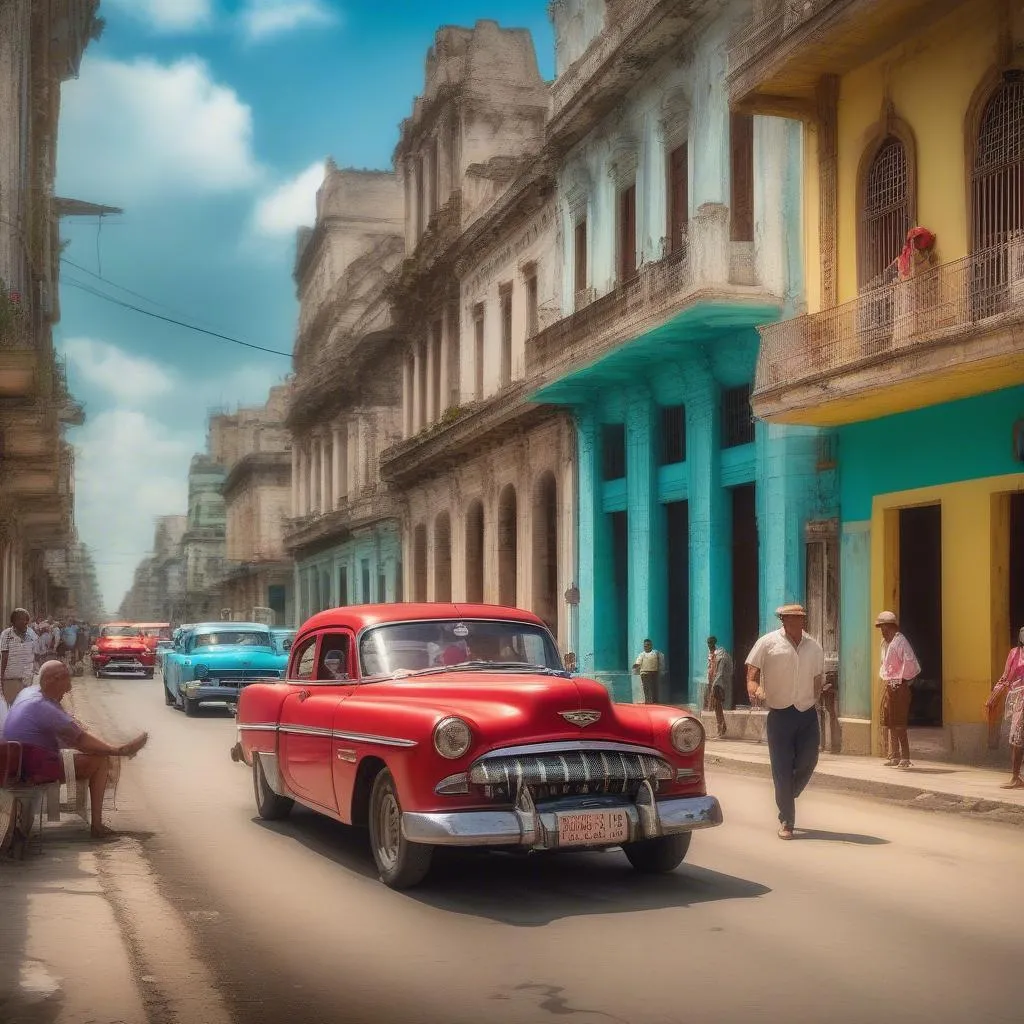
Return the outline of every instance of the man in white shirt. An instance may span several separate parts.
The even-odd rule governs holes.
[[[659,683],[663,670],[663,658],[660,652],[654,649],[652,641],[648,638],[643,641],[643,649],[637,657],[633,666],[634,673],[639,674],[644,696],[644,702],[648,704],[657,703]]]
[[[38,638],[35,632],[29,627],[30,615],[25,609],[17,608],[12,613],[10,619],[11,625],[0,632],[0,685],[2,685],[3,697],[8,705],[12,704],[20,690],[32,681],[35,667],[35,651]]]
[[[878,615],[875,625],[882,635],[879,674],[883,688],[880,712],[880,725],[888,735],[887,750],[890,756],[885,763],[886,767],[911,768],[908,728],[912,696],[909,683],[921,673],[921,666],[911,645],[899,629],[897,616],[892,611],[883,611]]]
[[[779,838],[792,840],[795,824],[795,802],[811,779],[818,760],[820,733],[816,706],[823,686],[824,653],[820,644],[805,632],[807,613],[802,605],[790,604],[776,610],[783,628],[764,635],[755,644],[747,659],[747,686],[750,697],[763,700],[768,707],[767,736],[780,825]]]

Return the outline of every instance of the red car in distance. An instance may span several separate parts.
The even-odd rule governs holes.
[[[297,803],[343,822],[366,827],[381,881],[394,888],[413,887],[427,876],[437,846],[478,847],[521,852],[619,847],[640,872],[668,872],[683,862],[693,831],[722,824],[721,807],[705,788],[703,727],[692,713],[667,706],[614,704],[603,684],[566,673],[550,630],[532,613],[486,605],[412,604],[337,608],[314,616],[297,632],[284,681],[249,684],[240,694],[238,709],[239,755],[252,770],[256,807],[262,819],[283,819]]]
[[[155,650],[150,647],[142,631],[137,625],[126,623],[111,623],[102,627],[99,635],[91,649],[91,664],[96,678],[112,675],[142,676],[153,679],[155,666]]]

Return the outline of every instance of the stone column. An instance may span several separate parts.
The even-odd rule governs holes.
[[[318,508],[317,495],[318,467],[317,459],[318,443],[316,437],[311,437],[309,443],[309,456],[308,478],[310,510],[311,512]]]
[[[715,634],[727,649],[732,649],[732,572],[730,510],[727,491],[722,487],[720,450],[721,406],[720,386],[706,366],[688,366],[686,374],[686,405],[688,492],[690,531],[690,702],[698,698],[707,658],[706,637]],[[736,651],[738,672],[740,654]]]
[[[434,386],[435,378],[435,348],[433,327],[428,332],[426,343],[426,357],[425,361],[426,383],[426,424],[432,424],[437,420],[439,415],[436,405],[436,394]]]
[[[450,360],[452,348],[450,341],[450,334],[452,329],[451,318],[448,311],[446,310],[441,321],[439,371],[440,382],[439,393],[439,407],[436,411],[438,418],[442,417],[451,404]]]
[[[422,344],[418,342],[414,346],[413,367],[413,427],[412,432],[414,436],[423,428],[425,421],[425,411],[423,407],[423,374],[424,370]]]
[[[579,667],[584,673],[621,668],[606,664],[607,641],[602,633],[605,624],[601,598],[602,580],[608,569],[607,563],[609,556],[606,518],[601,510],[600,487],[600,425],[593,409],[585,409],[579,413],[577,422],[578,438],[578,550],[579,554],[578,581],[581,598],[577,614],[578,647],[576,651]]]

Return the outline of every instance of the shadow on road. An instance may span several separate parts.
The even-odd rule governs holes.
[[[280,822],[269,822],[256,817],[252,819],[255,824],[266,830],[292,839],[312,852],[346,869],[370,878],[377,878],[377,871],[369,848],[366,830],[344,825],[324,816],[297,806],[287,820]]]
[[[835,832],[811,829],[797,829],[794,833],[793,840],[813,840],[858,845],[872,846],[877,845],[888,845],[890,841],[879,837],[859,834]]]

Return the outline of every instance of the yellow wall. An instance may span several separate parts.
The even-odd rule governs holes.
[[[937,259],[946,263],[968,255],[967,182],[964,134],[965,117],[976,89],[996,60],[998,0],[976,0],[958,9],[925,33],[890,49],[881,57],[841,78],[838,111],[838,144],[839,148],[837,237],[839,261],[838,290],[840,303],[857,297],[856,247],[858,214],[857,175],[864,150],[878,130],[887,94],[899,118],[910,126],[916,141],[917,167],[917,223],[937,233]],[[819,249],[816,230],[818,217],[817,173],[812,161],[805,191],[805,222],[808,232],[808,309],[813,312],[820,308],[817,261]],[[809,159],[813,159],[814,146],[808,145]],[[804,136],[813,141],[814,133],[809,129]]]
[[[943,725],[984,723],[984,704],[993,683],[1001,673],[1008,648],[1009,631],[1006,582],[1008,575],[1009,539],[1007,510],[1010,493],[1024,489],[1024,473],[969,481],[961,483],[876,496],[872,508],[872,608],[888,608],[899,614],[898,546],[899,508],[941,503],[942,535]],[[878,708],[880,698],[877,647],[873,661],[872,709]],[[877,709],[873,714],[877,731]]]

